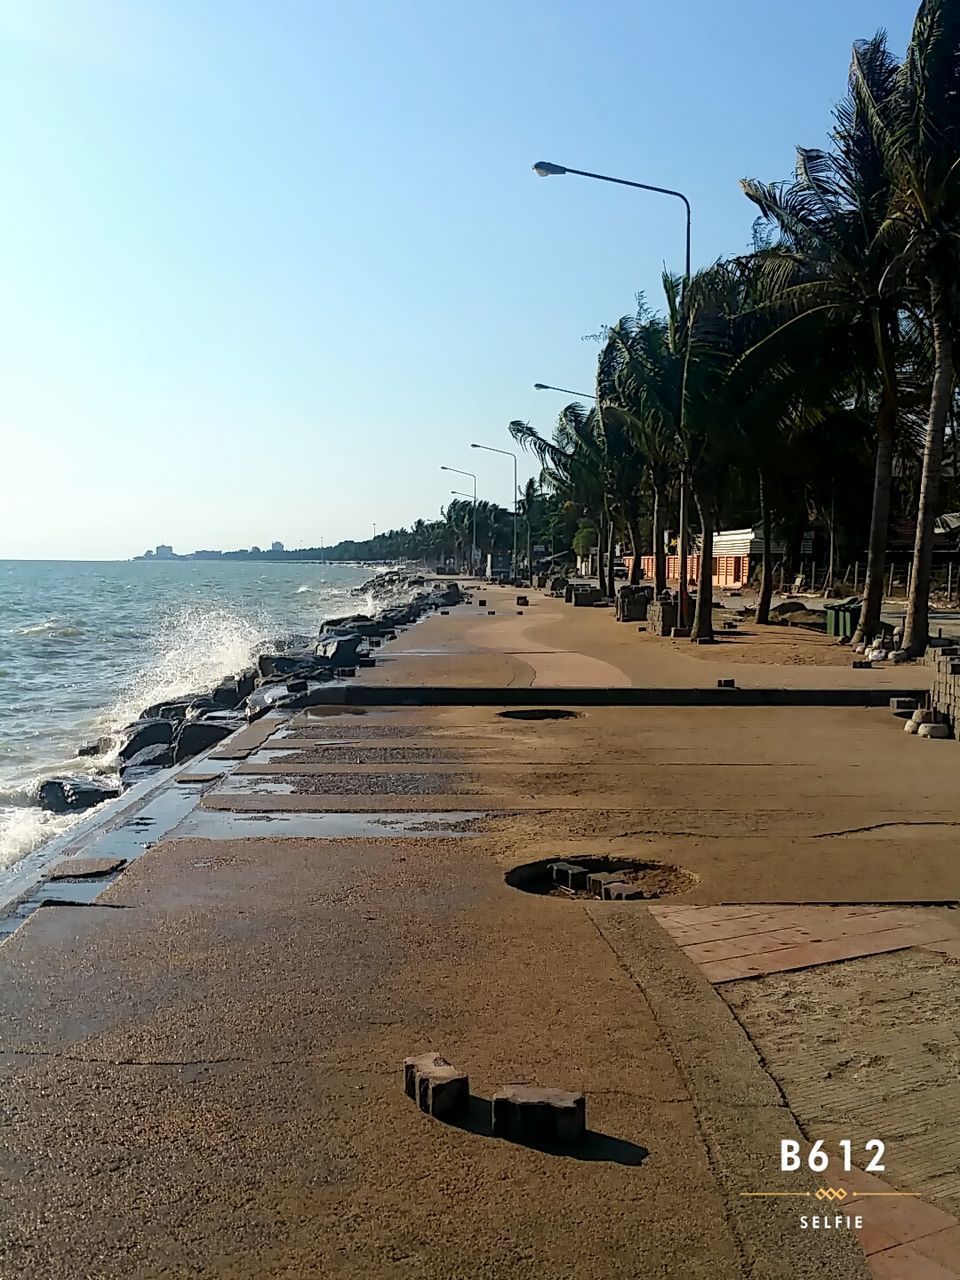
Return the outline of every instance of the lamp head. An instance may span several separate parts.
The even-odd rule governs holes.
[[[538,382],[532,385],[534,389],[539,390],[552,389],[547,385]]]
[[[533,166],[533,170],[538,176],[543,177],[555,175],[562,175],[567,173],[567,169],[562,166],[557,165],[550,162],[540,161]]]

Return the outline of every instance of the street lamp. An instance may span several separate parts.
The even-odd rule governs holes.
[[[549,384],[535,383],[533,385],[535,390],[550,390],[577,397],[579,399],[596,399],[595,395],[591,393],[585,393],[553,386]]]
[[[476,554],[477,550],[476,541],[477,484],[477,478],[475,474],[441,464],[440,469],[451,473],[465,475],[473,480],[472,535],[471,564],[471,572],[476,574]]]
[[[540,160],[533,167],[534,172],[541,177],[570,174],[675,197],[683,202],[686,216],[685,264],[684,289],[689,287],[691,276],[691,207],[688,197],[680,191],[571,168]],[[689,614],[689,597],[687,587],[687,507],[688,503],[686,469],[682,465],[680,477],[680,501],[678,539],[679,578],[678,609],[680,626],[687,625]],[[680,428],[683,435],[685,404],[685,396],[681,398],[680,413]]]
[[[513,458],[514,482],[513,502],[514,508],[512,567],[511,577],[516,580],[518,576],[517,567],[518,506],[518,489],[517,456],[514,452],[480,444],[472,443],[471,448],[492,452]]]

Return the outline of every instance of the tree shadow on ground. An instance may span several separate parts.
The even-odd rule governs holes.
[[[640,1166],[649,1155],[648,1149],[632,1142],[588,1129],[583,1140],[575,1145],[555,1143],[513,1142],[512,1145],[523,1146],[549,1155],[587,1162],[604,1162],[636,1167]],[[481,1137],[507,1141],[494,1134],[492,1128],[492,1101],[471,1093],[467,1115],[447,1122],[453,1127],[462,1129]]]

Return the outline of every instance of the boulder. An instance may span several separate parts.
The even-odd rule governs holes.
[[[318,657],[335,669],[354,664],[363,639],[358,634],[349,636],[339,636],[334,639],[321,641],[318,645],[316,652]]]
[[[210,697],[200,697],[188,705],[184,719],[188,721],[204,718],[209,714],[226,710]]]
[[[217,744],[241,726],[241,721],[237,720],[234,724],[222,723],[210,721],[192,721],[184,722],[173,744],[173,763],[178,764]]]
[[[246,713],[248,720],[255,720],[269,711],[296,709],[320,704],[328,700],[329,696],[326,687],[326,681],[310,680],[303,682],[306,688],[299,687],[293,691],[286,683],[279,682],[264,686],[254,692],[246,701]]]
[[[206,696],[200,693],[188,693],[151,705],[140,712],[140,720],[165,719],[181,719],[185,716],[187,709],[193,702]]]
[[[122,763],[119,768],[121,780],[126,780],[130,770],[144,769],[148,768],[154,770],[169,767],[173,762],[172,743],[158,743],[153,745],[145,747]]]
[[[220,682],[212,692],[212,700],[217,706],[223,709],[231,709],[237,707],[241,701],[237,679],[232,677]]]
[[[117,736],[120,742],[118,757],[121,761],[127,761],[147,747],[159,744],[169,744],[173,739],[176,723],[170,719],[156,718],[154,719],[142,719],[122,728]]]
[[[62,776],[48,779],[40,783],[37,790],[37,800],[41,808],[52,812],[63,813],[86,810],[116,797],[121,793],[116,785],[106,781],[82,776]]]

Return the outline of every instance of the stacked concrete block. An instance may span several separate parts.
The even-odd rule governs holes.
[[[492,1127],[494,1136],[517,1142],[537,1144],[572,1144],[582,1141],[586,1132],[585,1096],[580,1093],[515,1084],[506,1086],[494,1095],[492,1106]]]
[[[469,1082],[467,1074],[460,1071],[437,1053],[429,1053],[404,1060],[404,1089],[407,1096],[414,1100],[422,1111],[439,1119],[454,1119],[465,1114],[469,1105]]]
[[[930,707],[933,713],[931,721],[948,728],[948,736],[956,737],[960,724],[960,649],[956,646],[943,646],[928,650],[925,662],[933,671],[933,681],[930,698]],[[938,734],[924,736],[944,736]]]

